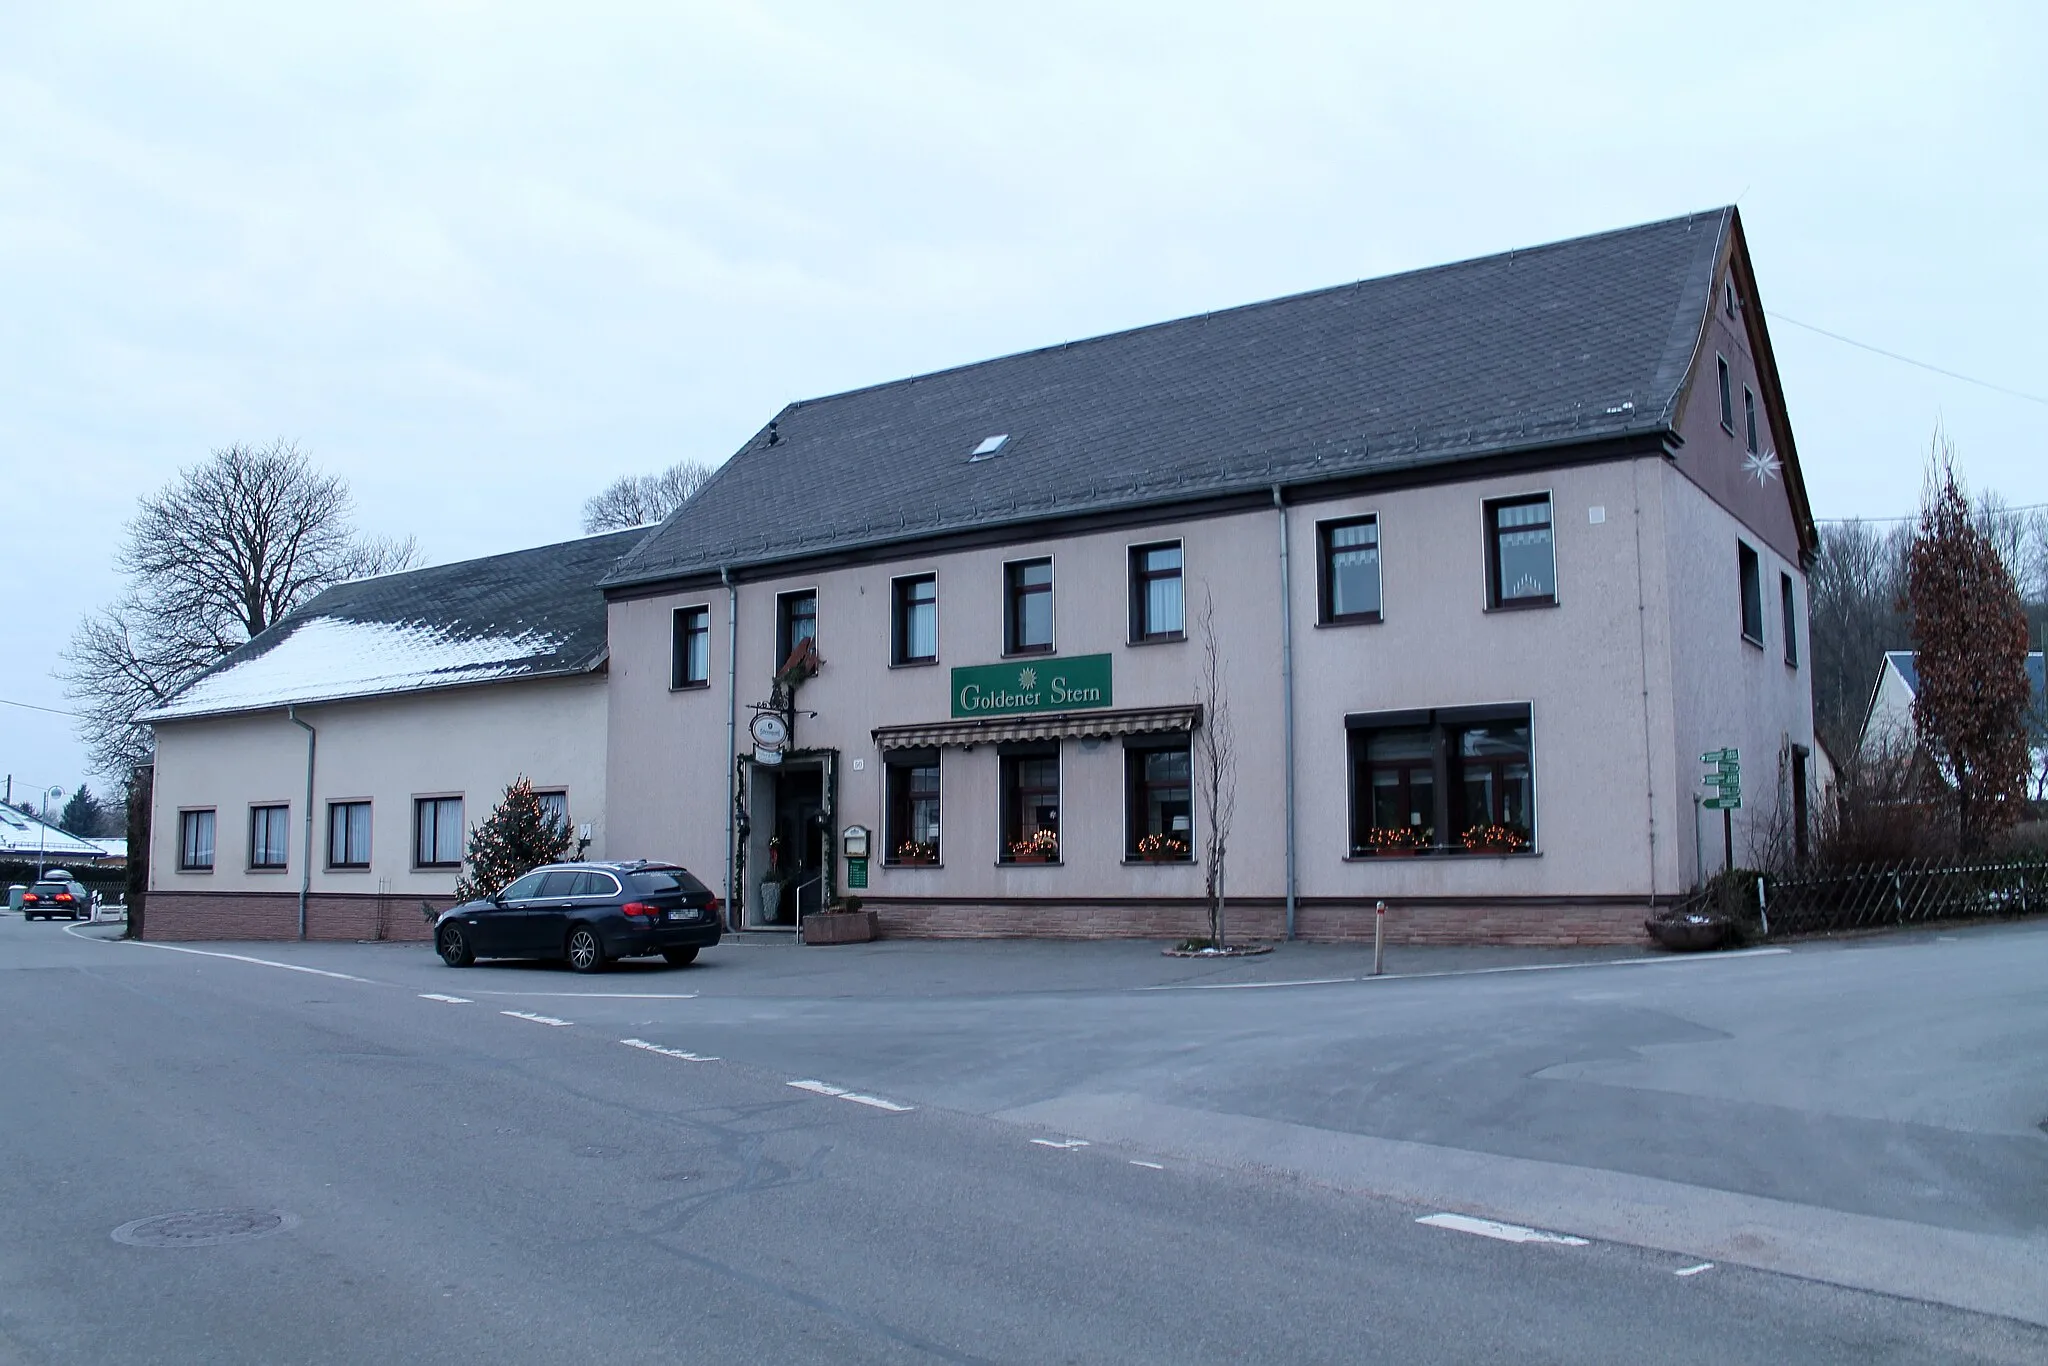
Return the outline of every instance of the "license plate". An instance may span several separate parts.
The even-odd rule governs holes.
[[[667,919],[671,921],[685,921],[697,919],[698,914],[695,910],[671,910],[667,915]]]

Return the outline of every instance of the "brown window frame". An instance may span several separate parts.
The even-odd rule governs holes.
[[[773,667],[779,672],[796,648],[799,639],[807,638],[815,642],[817,633],[818,593],[816,587],[778,593],[776,601],[776,632],[777,654]],[[796,628],[799,621],[809,622],[809,632],[800,638]],[[808,603],[806,611],[798,609]]]
[[[177,866],[179,872],[214,872],[218,857],[218,824],[216,808],[180,809],[179,816],[179,833],[180,841]],[[206,847],[207,858],[199,863],[193,855],[195,844],[192,832],[199,817],[207,817],[209,838]]]
[[[1746,428],[1746,451],[1751,454],[1759,453],[1759,431],[1758,408],[1755,393],[1749,386],[1743,385]]]
[[[1780,571],[1781,613],[1784,633],[1784,663],[1789,667],[1798,668],[1799,660],[1797,623],[1798,617],[1796,588],[1790,573]]]
[[[1011,847],[1023,839],[1023,808],[1028,795],[1051,793],[1052,818],[1049,824],[1039,828],[1052,830],[1058,846],[1056,855],[1050,862],[1064,862],[1064,846],[1060,811],[1063,795],[1064,765],[1057,741],[1046,744],[1033,744],[1001,748],[998,755],[999,797],[999,864],[1017,863]],[[1020,780],[1020,766],[1026,762],[1050,761],[1053,766],[1053,780],[1051,786],[1035,785],[1026,788]]]
[[[705,603],[674,608],[672,615],[672,662],[670,687],[672,691],[710,687],[709,606]],[[700,662],[695,657],[701,647],[701,669],[693,667]]]
[[[928,800],[934,805],[935,839],[916,842],[933,844],[936,862],[943,862],[943,776],[940,750],[935,749],[891,751],[884,756],[884,838],[883,863],[892,866],[918,866],[899,857],[898,850],[916,839],[915,809],[919,801]],[[920,789],[915,774],[930,773],[930,789]]]
[[[1195,830],[1194,811],[1195,783],[1192,736],[1182,734],[1171,738],[1152,737],[1127,739],[1125,743],[1125,789],[1126,795],[1125,860],[1178,863],[1193,863]],[[1182,787],[1187,795],[1188,828],[1184,833],[1169,829],[1156,832],[1150,829],[1151,796],[1155,789],[1171,790]],[[1153,833],[1173,835],[1186,843],[1187,853],[1172,859],[1146,859],[1139,849],[1139,841]],[[1157,755],[1182,754],[1188,763],[1185,781],[1154,780],[1147,773],[1148,761]]]
[[[1727,359],[1717,354],[1717,360],[1721,417],[1721,425],[1728,434],[1733,435],[1736,429],[1735,424],[1733,402],[1732,373]]]
[[[347,860],[349,837],[347,813],[358,807],[366,813],[372,813],[372,802],[368,800],[345,800],[328,802],[327,843],[327,868],[333,870],[362,870],[370,868],[373,855],[374,815],[370,814],[366,822],[364,858],[360,861]],[[336,818],[342,820],[341,839],[336,838]],[[337,850],[344,856],[340,860],[335,857]]]
[[[1127,575],[1129,587],[1129,644],[1143,644],[1176,641],[1186,639],[1185,550],[1181,540],[1174,539],[1129,546],[1127,553]],[[1151,617],[1151,586],[1171,580],[1180,586],[1179,623],[1169,629],[1155,629]],[[1177,556],[1171,569],[1150,568],[1149,557],[1156,553],[1170,550]]]
[[[938,662],[938,650],[936,572],[900,576],[892,580],[891,603],[892,665],[898,667],[929,665]],[[920,607],[929,607],[931,618],[931,652],[927,654],[911,654],[913,612]],[[929,597],[911,596],[921,588],[929,588]]]
[[[1557,587],[1557,554],[1555,508],[1551,492],[1484,500],[1484,511],[1487,605],[1490,611],[1515,610],[1556,606],[1558,602]],[[1503,591],[1501,545],[1504,532],[1500,518],[1501,512],[1515,508],[1540,505],[1547,510],[1541,528],[1548,536],[1550,567],[1550,593],[1508,597]],[[1533,524],[1506,528],[1507,533],[1531,532],[1539,528]]]
[[[1053,654],[1056,648],[1056,576],[1051,555],[1005,562],[1003,567],[1004,583],[1004,652],[1005,657]],[[1026,615],[1026,599],[1040,594],[1046,597],[1047,638],[1044,643],[1023,642],[1020,635]],[[1045,584],[1026,584],[1021,580],[1024,572],[1042,566],[1046,569]]]
[[[1761,585],[1763,580],[1760,553],[1746,542],[1738,539],[1738,568],[1741,603],[1741,635],[1745,641],[1760,648],[1765,646],[1765,621]]]
[[[1384,596],[1383,561],[1378,514],[1367,514],[1316,523],[1318,578],[1318,624],[1325,626],[1376,623],[1383,620]],[[1335,610],[1336,574],[1335,560],[1338,549],[1332,542],[1336,532],[1368,524],[1373,527],[1375,600],[1379,605],[1368,611],[1339,613]],[[1348,551],[1356,547],[1342,547]]]
[[[279,871],[289,868],[290,822],[290,805],[286,803],[257,803],[249,807],[248,846],[248,868],[253,871]],[[270,852],[259,845],[258,824],[278,812],[283,812],[283,853],[275,860],[267,861],[259,857],[260,853]]]
[[[463,863],[464,835],[466,831],[466,803],[462,794],[444,794],[436,796],[417,796],[413,798],[412,848],[413,868],[423,870],[459,869]],[[440,806],[453,802],[457,809],[457,857],[451,861],[421,858],[427,850],[422,837],[426,832],[422,817],[427,808],[435,808],[434,830],[436,851],[438,850],[441,819]]]

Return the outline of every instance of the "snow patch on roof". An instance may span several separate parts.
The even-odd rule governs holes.
[[[39,852],[55,863],[61,859],[95,859],[107,857],[107,851],[97,844],[77,837],[13,808],[0,805],[0,856],[12,858],[35,858]]]
[[[269,707],[397,693],[516,677],[553,667],[561,642],[552,634],[536,631],[513,635],[460,636],[425,624],[357,621],[334,617],[316,617],[303,622],[273,648],[202,678],[163,707],[139,714],[138,721],[150,722]]]

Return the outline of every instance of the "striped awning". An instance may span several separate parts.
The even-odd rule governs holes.
[[[1201,724],[1201,709],[1198,703],[1164,707],[1102,710],[969,719],[876,728],[872,733],[877,746],[883,750],[1071,738],[1093,738],[1190,731]]]

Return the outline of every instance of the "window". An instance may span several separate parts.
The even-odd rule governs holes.
[[[1002,834],[1001,861],[1059,861],[1059,828],[1060,769],[1057,745],[1002,752],[999,758]]]
[[[1182,639],[1184,630],[1183,555],[1178,541],[1134,547],[1130,550],[1130,639],[1132,643]]]
[[[1735,431],[1733,405],[1731,373],[1728,363],[1724,357],[1717,356],[1719,391],[1721,410],[1721,424],[1731,435]]]
[[[1748,387],[1744,385],[1744,401],[1746,424],[1746,450],[1753,455],[1759,451],[1758,416],[1755,394]]]
[[[1759,646],[1764,644],[1764,618],[1761,594],[1760,563],[1758,553],[1746,544],[1738,541],[1738,552],[1741,594],[1742,630],[1744,638]]]
[[[936,636],[936,582],[933,574],[894,579],[892,660],[897,665],[932,663],[937,659]]]
[[[542,884],[548,875],[543,872],[533,872],[520,877],[504,888],[499,894],[499,900],[507,902],[526,900],[536,897]]]
[[[343,869],[366,868],[370,865],[371,802],[335,802],[329,806],[328,867]]]
[[[459,797],[416,799],[415,804],[415,865],[419,867],[460,867],[463,854],[463,799]]]
[[[1784,639],[1784,663],[1795,668],[1798,664],[1797,633],[1797,622],[1798,616],[1795,586],[1789,574],[1781,572],[1781,609]]]
[[[1006,595],[1005,654],[1050,653],[1054,647],[1053,561],[1049,558],[1005,564]]]
[[[1726,280],[1724,284],[1725,310],[1728,316],[1733,317],[1737,315],[1739,306],[1738,299],[1732,280]]]
[[[777,603],[777,670],[781,668],[802,643],[815,640],[817,599],[815,589],[778,595]]]
[[[558,822],[564,831],[569,831],[569,811],[566,791],[556,790],[536,792],[536,796],[544,818]]]
[[[936,864],[940,857],[940,759],[938,749],[894,751],[885,759],[885,861],[892,864]]]
[[[1376,516],[1318,524],[1320,603],[1322,625],[1381,620],[1381,585],[1379,548]]]
[[[1168,744],[1128,742],[1125,755],[1127,803],[1126,858],[1153,861],[1191,861],[1193,840],[1190,740],[1183,735]]]
[[[1494,608],[1550,605],[1556,602],[1551,506],[1548,495],[1486,503],[1489,605]]]
[[[280,869],[287,866],[289,837],[289,807],[283,804],[251,807],[249,866],[255,869]]]
[[[709,642],[709,610],[706,605],[677,608],[672,615],[672,689],[707,687],[710,679]]]
[[[214,865],[215,828],[216,814],[212,809],[180,812],[180,845],[179,868],[183,871],[211,871]]]
[[[1348,717],[1351,777],[1351,854],[1389,856],[1427,853],[1440,855],[1522,853],[1533,847],[1535,818],[1530,712],[1526,705],[1451,708]]]

